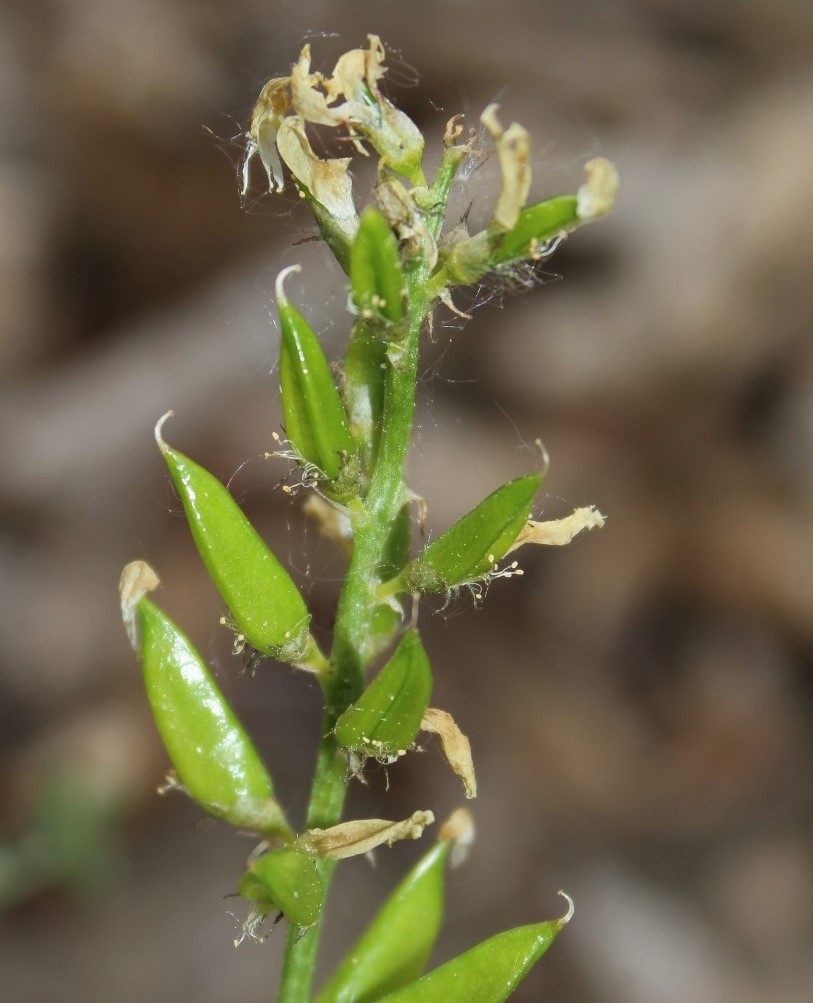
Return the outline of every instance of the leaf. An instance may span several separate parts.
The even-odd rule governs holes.
[[[484,941],[407,986],[379,998],[379,1003],[477,1003],[504,1003],[538,960],[551,945],[559,932],[572,916],[572,902],[568,914],[560,920],[514,928]]]
[[[477,784],[474,769],[470,743],[449,713],[435,708],[427,708],[420,724],[420,730],[438,735],[441,741],[443,752],[451,768],[463,781],[467,799],[471,799],[477,797]]]
[[[527,521],[533,499],[541,481],[541,475],[535,474],[518,478],[500,487],[429,545],[404,571],[399,577],[404,588],[418,592],[438,592],[483,577],[508,551]]]
[[[367,853],[381,845],[391,845],[398,840],[420,838],[425,827],[435,822],[433,812],[417,810],[408,818],[399,822],[377,819],[367,819],[348,821],[326,829],[310,829],[297,838],[299,845],[314,852],[319,856],[340,859]]]
[[[395,652],[357,701],[342,714],[335,727],[336,740],[342,748],[380,759],[386,759],[403,754],[412,744],[421,724],[431,694],[432,680],[430,665],[417,631],[413,629],[406,632]]]
[[[330,480],[337,478],[347,457],[355,451],[343,405],[333,379],[329,364],[316,335],[302,316],[289,302],[284,291],[284,280],[292,272],[300,272],[300,266],[294,265],[281,271],[276,282],[276,294],[282,333],[280,348],[280,386],[284,420],[287,437],[302,458],[316,467]]]
[[[294,847],[284,847],[264,854],[251,862],[240,883],[239,890],[243,897],[256,903],[261,913],[267,914],[278,908],[293,925],[307,928],[319,920],[324,898],[324,889],[313,854]]]

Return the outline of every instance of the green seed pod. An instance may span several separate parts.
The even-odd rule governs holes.
[[[324,890],[314,855],[304,850],[292,847],[284,847],[262,855],[251,863],[240,882],[239,891],[244,898],[257,903],[257,907],[264,915],[277,910],[281,911],[291,924],[301,927],[308,927],[317,922],[320,916],[324,897]]]
[[[572,914],[572,902],[567,915],[560,920],[514,928],[484,941],[412,983],[386,995],[376,998],[381,1003],[470,1003],[475,1000],[479,1003],[505,1003],[536,962],[548,949]]]
[[[283,288],[284,279],[288,274],[301,270],[299,265],[284,269],[279,275],[276,284],[277,301],[282,333],[280,349],[280,386],[286,434],[297,453],[308,463],[313,464],[329,481],[337,478],[346,460],[355,450],[343,405],[331,373],[330,366],[315,334],[303,317],[288,301]]]
[[[580,225],[580,219],[577,213],[577,197],[573,195],[556,197],[537,203],[522,210],[516,223],[510,230],[495,235],[492,240],[491,266],[502,264],[513,260],[532,257],[536,246],[542,246],[548,241]]]
[[[224,485],[205,469],[166,444],[161,435],[161,425],[174,412],[169,412],[156,425],[156,438],[184,507],[192,535],[209,574],[227,605],[238,630],[248,643],[258,651],[285,661],[300,662],[315,653],[308,632],[309,612],[296,586],[252,526]]]
[[[405,311],[404,290],[404,281],[397,241],[384,216],[375,207],[369,207],[361,214],[359,226],[351,251],[350,268],[351,286],[355,303],[364,316],[379,316],[392,323],[397,323],[403,319]]]
[[[387,360],[387,343],[372,331],[372,324],[359,319],[354,324],[343,365],[342,395],[346,408],[351,434],[360,452],[365,469],[370,470],[375,460],[381,434],[385,379],[389,364]]]
[[[190,797],[209,812],[235,826],[286,839],[293,835],[281,809],[274,799],[272,780],[252,743],[198,652],[175,624],[143,594],[159,583],[150,567],[139,561],[126,566],[121,579],[122,612],[131,641],[140,653],[146,691],[157,726],[179,780]]]
[[[438,592],[483,577],[507,552],[528,520],[533,499],[541,481],[541,475],[534,474],[518,478],[500,487],[429,545],[397,578],[398,590],[422,592]],[[389,582],[385,590],[394,591]]]
[[[397,887],[317,996],[316,1003],[370,1003],[418,978],[425,966],[438,935],[443,918],[445,865],[450,847],[449,842],[438,842],[424,856]]]
[[[395,652],[360,698],[343,713],[336,724],[335,733],[339,745],[348,750],[377,758],[386,758],[401,754],[410,747],[418,731],[431,694],[432,680],[430,665],[417,631],[413,629],[406,632]]]

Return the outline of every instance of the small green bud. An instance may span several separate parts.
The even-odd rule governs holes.
[[[492,252],[490,262],[492,266],[518,259],[532,258],[536,248],[542,248],[548,241],[557,237],[578,226],[580,221],[577,212],[577,196],[560,196],[537,203],[522,210],[515,225],[509,230],[498,233],[491,238]]]
[[[289,302],[284,292],[283,283],[287,275],[300,270],[300,266],[295,265],[281,271],[276,282],[277,301],[282,333],[280,349],[280,386],[286,434],[294,448],[304,461],[313,465],[329,480],[336,480],[346,460],[355,450],[343,405],[332,376],[329,363],[313,330],[301,315]]]
[[[500,487],[429,545],[398,577],[399,586],[406,591],[427,592],[440,592],[464,583],[474,581],[485,576],[508,551],[528,520],[533,499],[541,481],[541,475],[535,474],[518,478]]]
[[[339,745],[348,750],[379,759],[385,759],[402,754],[411,746],[419,729],[431,695],[432,677],[428,658],[416,630],[412,629],[406,632],[395,652],[360,698],[343,713],[336,724],[335,733]]]
[[[284,847],[264,854],[250,864],[239,885],[240,894],[248,900],[255,902],[263,915],[280,910],[292,925],[306,928],[317,922],[320,916],[324,897],[324,890],[314,855],[306,850],[294,847]]]
[[[405,311],[405,297],[404,281],[397,241],[384,216],[375,207],[369,207],[361,215],[359,227],[351,252],[350,265],[351,288],[356,306],[365,318],[380,317],[392,323],[397,323],[403,319]]]

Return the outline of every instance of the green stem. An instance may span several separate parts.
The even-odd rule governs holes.
[[[405,273],[411,323],[397,365],[389,365],[385,384],[380,441],[365,500],[349,507],[354,539],[353,550],[338,605],[329,673],[321,674],[325,699],[320,740],[305,828],[327,828],[340,822],[346,793],[346,759],[332,735],[337,719],[362,692],[371,618],[376,602],[380,568],[391,527],[404,501],[403,472],[411,437],[421,331],[433,300],[427,293],[428,269],[423,261],[414,261]],[[285,958],[277,1003],[308,1003],[324,912],[318,922],[300,939],[296,927],[289,927]],[[441,230],[448,193],[462,157],[456,152],[447,151],[431,188],[430,208],[425,221],[436,240]],[[319,866],[326,897],[337,861],[323,860]]]
[[[328,828],[341,820],[346,790],[346,760],[332,734],[338,717],[361,694],[367,659],[366,649],[381,564],[391,526],[403,503],[403,469],[411,437],[420,335],[429,305],[420,291],[426,274],[418,267],[406,278],[412,318],[397,368],[391,365],[386,378],[380,446],[365,501],[350,508],[355,540],[352,556],[339,601],[331,657],[331,673],[323,679],[325,702],[322,731],[307,816],[306,828]],[[306,1003],[309,997],[322,919],[298,940],[296,928],[290,927],[278,1003]],[[319,867],[326,894],[335,868],[335,861],[324,860]]]

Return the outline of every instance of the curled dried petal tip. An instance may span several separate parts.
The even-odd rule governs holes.
[[[160,583],[159,579],[155,571],[145,561],[137,560],[126,565],[120,577],[119,590],[122,616],[129,640],[134,650],[139,651],[139,642],[136,618],[136,608],[144,595],[156,589]]]
[[[577,191],[577,215],[583,223],[607,214],[614,205],[619,186],[619,174],[613,163],[605,158],[599,157],[591,160],[585,164],[586,180]]]

